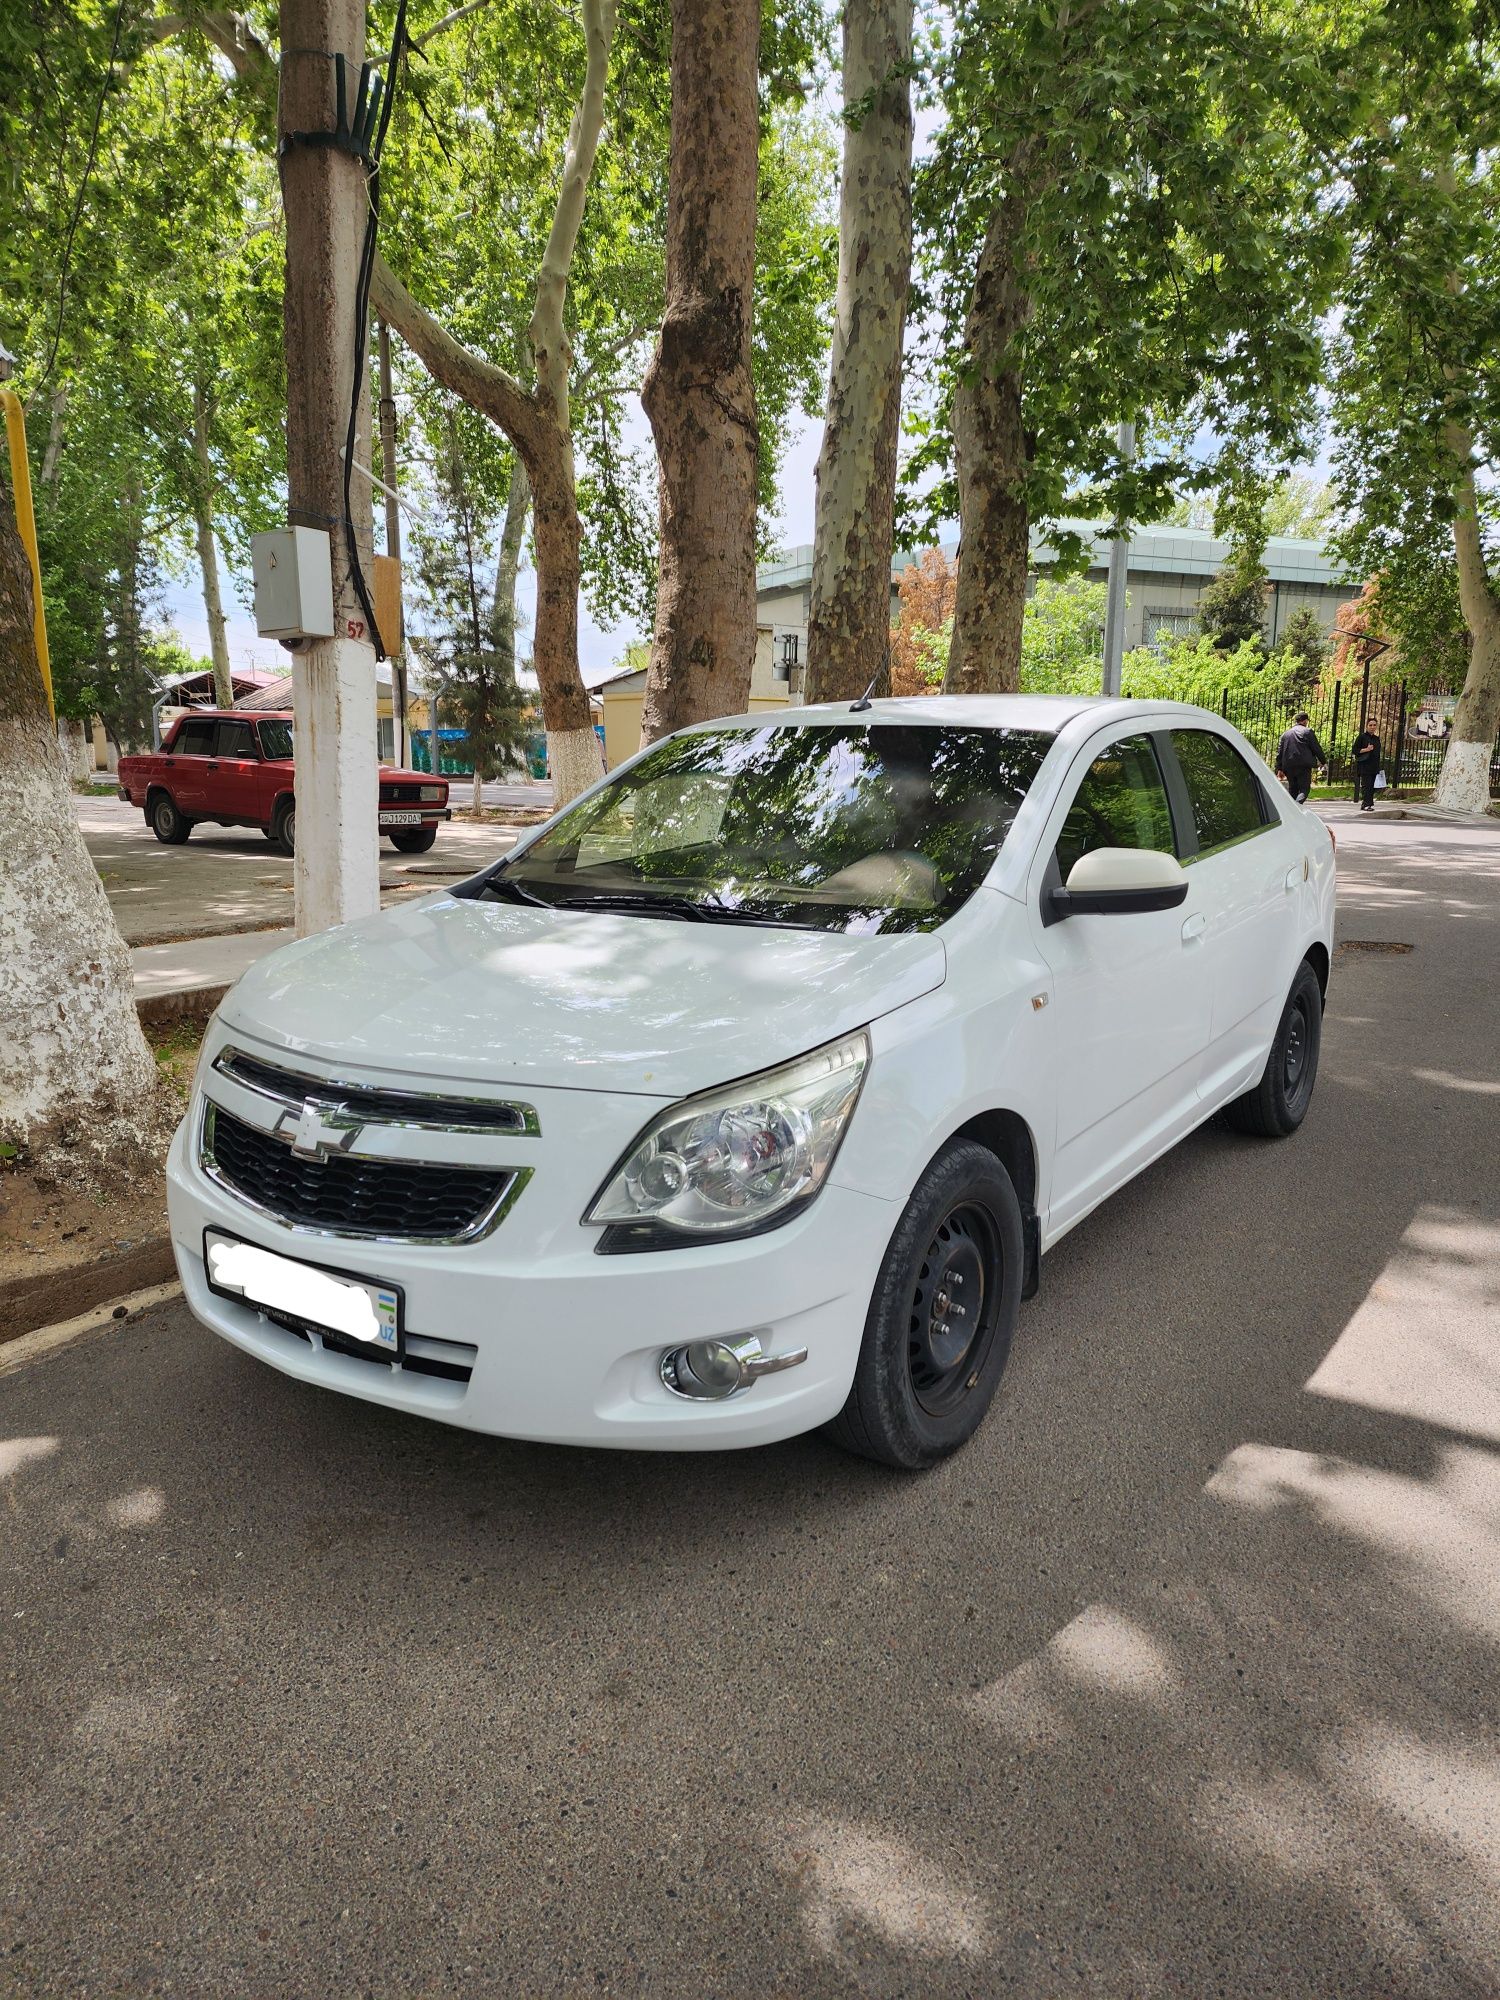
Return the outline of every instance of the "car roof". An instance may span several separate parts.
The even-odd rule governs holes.
[[[1210,713],[1187,704],[1156,699],[1136,700],[1090,696],[1024,694],[942,695],[873,699],[865,706],[836,702],[772,709],[718,718],[692,726],[703,729],[731,725],[824,725],[846,722],[853,716],[868,722],[901,722],[918,725],[1036,731],[1055,736],[1077,721],[1089,725],[1143,721],[1149,715],[1202,722]]]
[[[193,707],[183,710],[174,723],[174,727],[184,722],[197,719],[222,719],[253,722],[269,720],[293,722],[293,710],[251,710]]]

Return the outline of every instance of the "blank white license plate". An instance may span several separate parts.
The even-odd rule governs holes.
[[[420,825],[422,820],[421,811],[393,810],[381,810],[377,821],[382,828]]]
[[[401,1346],[401,1293],[398,1287],[339,1274],[272,1252],[217,1231],[205,1231],[205,1261],[210,1289],[265,1311],[269,1317],[330,1334],[393,1359],[399,1357]]]

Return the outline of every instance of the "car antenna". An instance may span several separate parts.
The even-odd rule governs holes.
[[[878,683],[880,677],[878,673],[871,681],[862,696],[857,700],[851,703],[849,713],[868,711],[872,706],[871,697]]]

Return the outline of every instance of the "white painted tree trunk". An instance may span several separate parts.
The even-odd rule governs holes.
[[[1460,510],[1453,523],[1460,601],[1472,642],[1469,664],[1433,801],[1447,810],[1480,813],[1488,809],[1490,793],[1490,764],[1500,720],[1500,597],[1491,581],[1478,522],[1478,504],[1472,469],[1472,440],[1456,426],[1449,426],[1449,442],[1461,456],[1465,471],[1459,494]]]
[[[161,1079],[136,1015],[131,962],[79,829],[49,719],[33,641],[30,571],[6,505],[0,516],[0,838],[6,861],[0,872],[0,1137],[42,1159],[51,1154],[128,1168],[157,1153],[169,1115]]]
[[[58,717],[57,733],[61,766],[67,783],[86,783],[93,772],[92,758],[89,752],[88,733],[85,725],[81,720],[70,717]]]
[[[845,126],[839,233],[839,269],[825,428],[817,465],[815,532],[808,631],[807,700],[853,698],[889,674],[890,585],[905,316],[910,279],[912,122],[909,72],[913,0],[849,0],[844,13],[843,90],[845,106],[869,102],[861,119]]]

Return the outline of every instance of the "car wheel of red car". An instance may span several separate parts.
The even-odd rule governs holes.
[[[156,795],[150,807],[150,823],[156,838],[164,844],[181,844],[186,842],[191,832],[191,822],[185,818],[169,795],[163,792]]]
[[[427,827],[410,832],[393,833],[390,837],[395,848],[404,853],[422,853],[431,849],[435,842],[437,835],[437,827]]]
[[[280,844],[289,856],[295,852],[295,803],[285,802],[278,810],[273,821],[271,837]]]

